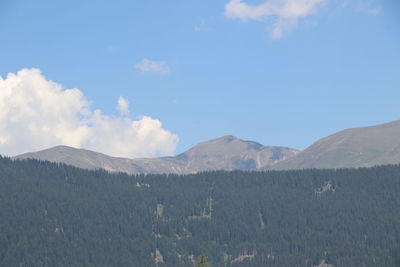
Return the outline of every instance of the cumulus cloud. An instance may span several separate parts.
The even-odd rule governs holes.
[[[121,96],[120,96],[117,103],[117,108],[118,110],[121,115],[125,115],[129,114],[129,101],[123,97]]]
[[[271,39],[278,39],[289,33],[298,26],[300,20],[317,12],[319,7],[328,0],[268,0],[258,5],[251,5],[246,3],[241,0],[231,0],[225,5],[225,9],[224,13],[226,17],[233,19],[238,19],[244,22],[250,20],[255,20],[262,21],[269,18],[274,18],[274,24],[270,33]]]
[[[155,61],[145,58],[143,60],[139,62],[134,65],[135,68],[140,70],[144,72],[152,72],[164,75],[169,73],[170,71],[170,69],[165,61]]]
[[[172,155],[178,142],[178,137],[164,128],[159,120],[144,116],[137,120],[133,120],[127,117],[114,116],[103,114],[101,110],[92,110],[87,99],[79,89],[63,89],[61,85],[46,79],[38,69],[24,69],[15,74],[10,72],[5,79],[0,78],[0,154],[7,155],[14,155],[30,151],[34,151],[62,144],[70,146],[98,151],[114,156],[129,157],[148,157],[158,155]],[[124,98],[120,98],[118,103],[121,113],[126,113],[129,107],[128,103]]]

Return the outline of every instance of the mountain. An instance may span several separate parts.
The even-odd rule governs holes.
[[[187,151],[174,157],[146,158],[133,159],[112,157],[104,154],[82,149],[78,149],[65,146],[58,146],[48,149],[36,152],[27,153],[13,157],[16,159],[26,159],[30,158],[63,163],[86,169],[98,169],[100,168],[115,172],[125,172],[130,174],[141,173],[172,173],[183,174],[214,170],[259,170],[271,167],[280,161],[285,160],[295,155],[299,152],[294,149],[284,147],[264,146],[255,142],[242,140],[230,135],[201,143]]]
[[[270,167],[278,162],[294,156],[299,152],[297,150],[285,147],[264,146],[258,143],[250,141],[244,141],[233,136],[229,135],[220,138],[201,143],[182,154],[175,157],[183,162],[187,172],[195,171],[196,172],[206,170],[256,170]]]
[[[36,152],[24,153],[13,158],[16,159],[34,159],[59,163],[63,163],[85,169],[104,169],[113,172],[118,172],[118,171],[130,173],[137,173],[141,171],[140,167],[135,165],[131,159],[113,157],[100,153],[84,149],[79,149],[66,146],[57,146],[52,148],[47,149]]]
[[[295,169],[318,168],[343,168],[366,167],[387,164],[398,164],[400,161],[400,120],[374,126],[347,129],[324,138],[316,142],[306,149],[290,159],[277,163],[273,168],[276,169]]]
[[[15,157],[17,159],[24,159],[31,158],[56,162],[60,162],[87,169],[97,169],[101,168],[115,172],[125,172],[130,174],[141,173],[169,173],[184,174],[215,170],[250,170],[326,168],[344,168],[367,167],[379,165],[400,163],[400,120],[374,126],[347,129],[321,139],[302,151],[285,147],[265,146],[255,142],[242,140],[230,135],[225,136],[199,144],[185,152],[174,157],[146,158],[132,159],[111,157],[103,154],[83,149],[78,149],[64,146],[60,146],[36,152],[23,154]]]

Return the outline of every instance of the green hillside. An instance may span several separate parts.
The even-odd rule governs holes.
[[[15,161],[0,157],[0,266],[194,266],[194,260],[205,254],[211,266],[345,266],[400,266],[400,165],[358,169],[250,172],[211,172],[189,175],[142,175],[110,174],[104,171],[88,171],[64,165],[35,161]]]

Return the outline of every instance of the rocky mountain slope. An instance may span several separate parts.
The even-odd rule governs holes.
[[[344,130],[319,140],[303,151],[299,153],[294,157],[278,163],[272,168],[276,169],[295,169],[318,168],[343,168],[366,167],[385,164],[396,164],[400,163],[400,120],[369,127],[353,128]]]
[[[264,146],[258,143],[250,141],[245,141],[232,136],[225,136],[220,138],[201,143],[181,154],[174,157],[146,158],[132,159],[111,157],[103,154],[83,149],[78,149],[65,146],[59,146],[41,151],[23,154],[15,157],[15,159],[24,159],[31,158],[56,162],[60,162],[86,169],[97,169],[102,168],[107,170],[116,172],[120,171],[132,174],[137,173],[175,173],[182,174],[213,170],[259,170],[269,168],[281,161],[295,156],[299,150],[283,147]]]

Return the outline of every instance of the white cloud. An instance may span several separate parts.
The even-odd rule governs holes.
[[[374,8],[367,10],[367,13],[373,15],[379,15],[381,12],[381,7],[378,7]]]
[[[209,29],[205,19],[204,18],[200,18],[198,22],[194,26],[194,31],[199,32],[203,31],[207,31]]]
[[[382,8],[381,6],[377,4],[375,0],[359,0],[354,4],[356,4],[355,9],[358,12],[365,13],[373,15],[379,15],[381,12]]]
[[[270,37],[273,39],[278,39],[289,33],[298,26],[299,20],[317,12],[319,7],[329,0],[268,0],[258,5],[251,5],[239,0],[230,0],[225,6],[225,11],[224,13],[227,18],[238,19],[244,22],[248,20],[255,20],[262,21],[271,17],[275,18],[275,22],[273,28],[270,33]]]
[[[156,155],[172,155],[178,141],[177,136],[163,128],[161,121],[145,116],[135,121],[126,117],[111,116],[103,114],[100,110],[92,110],[87,99],[79,89],[63,89],[61,85],[45,79],[38,69],[24,69],[15,74],[11,73],[4,79],[0,77],[0,154],[7,155],[14,155],[29,151],[34,151],[62,144],[70,146],[98,151],[114,156],[129,157],[148,157]],[[121,111],[127,111],[128,103],[121,98]]]
[[[107,51],[111,53],[119,51],[121,48],[120,46],[116,45],[108,45],[106,48]]]
[[[117,103],[118,103],[117,106],[118,112],[119,110],[120,115],[125,115],[129,114],[129,101],[123,97],[121,96],[120,96]]]
[[[168,74],[170,71],[170,69],[165,61],[155,61],[144,58],[143,60],[139,62],[134,65],[135,68],[140,70],[144,72],[152,72],[160,74]]]

